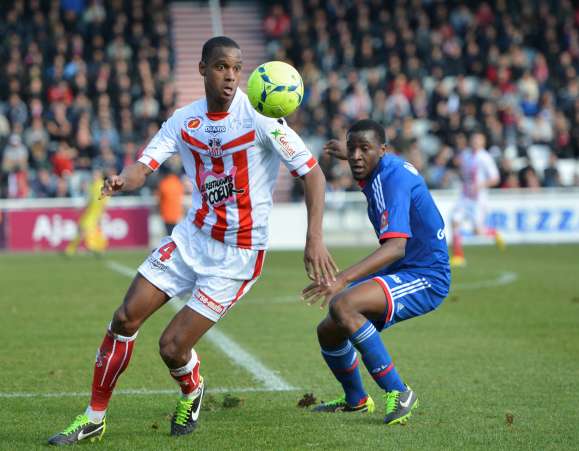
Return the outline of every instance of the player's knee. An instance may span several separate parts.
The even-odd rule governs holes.
[[[159,341],[159,352],[162,359],[169,367],[174,368],[182,366],[187,363],[188,351],[191,350],[184,349],[179,344],[177,337],[163,335]]]
[[[322,340],[331,333],[332,327],[336,327],[331,318],[327,317],[319,323],[317,327],[317,331],[318,341]]]
[[[343,326],[348,322],[352,315],[353,311],[352,307],[353,303],[349,296],[347,294],[343,294],[335,297],[331,300],[329,307],[329,313],[332,320],[339,326]]]
[[[141,324],[139,320],[132,317],[129,312],[125,305],[123,304],[116,310],[113,316],[112,327],[113,332],[122,335],[127,336],[131,336],[135,334],[138,330]]]

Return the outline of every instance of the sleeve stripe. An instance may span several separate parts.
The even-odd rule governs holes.
[[[408,234],[399,232],[386,232],[382,234],[381,234],[379,239],[381,240],[391,238],[408,238],[410,237]]]
[[[145,155],[143,155],[137,160],[140,162],[144,164],[150,168],[150,169],[154,170],[158,169],[160,165],[157,161],[150,157]]]
[[[317,160],[313,157],[312,156],[309,160],[297,169],[290,171],[291,175],[294,177],[302,176],[306,174],[310,171],[310,169],[316,166],[317,164]]]

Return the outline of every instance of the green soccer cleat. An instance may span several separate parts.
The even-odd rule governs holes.
[[[76,417],[72,424],[68,426],[65,430],[49,438],[48,443],[49,445],[60,446],[73,445],[83,440],[87,440],[91,442],[100,441],[106,430],[106,422],[105,418],[101,423],[92,423],[86,415],[83,414]]]
[[[394,390],[385,394],[386,412],[384,422],[389,425],[398,424],[406,424],[414,409],[419,405],[417,395],[407,385],[407,390],[402,392]]]
[[[191,433],[197,425],[205,388],[204,385],[204,379],[200,377],[199,385],[192,399],[182,398],[178,401],[175,412],[171,421],[171,435],[176,436],[185,435]]]
[[[346,401],[345,395],[335,400],[320,404],[312,409],[313,412],[328,412],[332,413],[337,412],[367,412],[372,413],[375,409],[375,403],[369,395],[366,399],[355,406],[350,406]]]

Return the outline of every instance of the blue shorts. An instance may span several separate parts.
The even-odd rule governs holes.
[[[354,282],[352,286],[358,285],[368,280],[372,280],[378,283],[384,291],[386,300],[386,307],[382,319],[372,321],[379,332],[399,322],[425,314],[437,308],[448,294],[449,284],[442,282],[439,278],[413,272],[402,271],[391,274],[375,274]]]

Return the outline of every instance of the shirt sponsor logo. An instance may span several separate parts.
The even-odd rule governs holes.
[[[410,172],[415,175],[419,175],[418,171],[417,170],[411,163],[407,162],[405,162],[404,165],[405,168]]]
[[[294,157],[296,154],[296,152],[291,145],[287,137],[287,135],[284,131],[279,129],[275,129],[274,131],[270,132],[274,139],[278,142],[283,153],[288,159]]]
[[[226,128],[225,126],[221,125],[209,125],[205,127],[204,131],[207,133],[214,134],[225,133],[227,129]]]
[[[206,172],[201,175],[201,194],[204,201],[215,207],[234,201],[234,196],[237,194],[242,194],[246,191],[243,189],[236,189],[235,184],[235,175],[237,168],[234,166],[229,172],[217,173],[210,171]]]
[[[193,296],[195,299],[215,312],[220,315],[225,311],[225,307],[220,304],[212,299],[211,297],[204,293],[201,289],[197,289],[194,293]]]
[[[197,116],[198,117],[193,117],[186,119],[185,123],[185,127],[188,132],[192,132],[198,130],[200,127],[202,123],[202,118]]]

